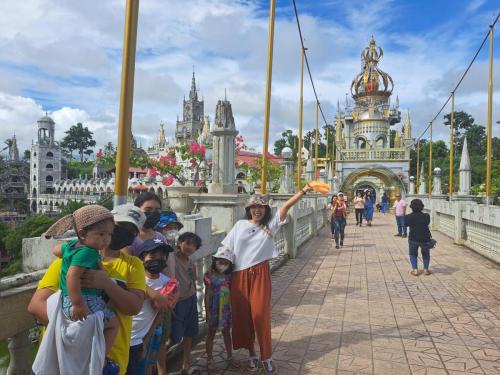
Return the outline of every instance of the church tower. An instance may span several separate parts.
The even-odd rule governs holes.
[[[183,116],[182,121],[177,120],[175,136],[177,143],[182,143],[195,141],[202,131],[204,122],[204,100],[198,100],[198,95],[197,91],[194,70],[193,72],[191,86],[188,100],[184,99],[183,102]]]
[[[51,211],[50,207],[46,206],[44,194],[51,194],[55,192],[53,187],[55,182],[61,180],[61,152],[59,144],[55,140],[55,121],[46,115],[37,121],[38,126],[37,139],[36,143],[32,144],[31,150],[30,167],[30,208],[32,212],[42,212]]]

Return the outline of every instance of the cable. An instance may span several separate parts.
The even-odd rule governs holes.
[[[305,60],[308,73],[314,94],[323,120],[325,125],[329,125],[327,121],[322,108],[318,96],[312,75],[307,55],[307,50],[304,45],[303,37],[300,24],[298,13],[295,0],[292,0],[298,30],[301,44]],[[341,151],[340,150],[334,141],[334,146],[337,151]]]
[[[490,30],[488,30],[481,44],[476,52],[473,57],[471,61],[453,90],[441,108],[430,122],[428,126],[424,130],[421,134],[416,140],[416,142],[420,140],[425,133],[426,133],[430,126],[430,124],[434,122],[449,102],[452,96],[460,86],[463,80],[469,71],[472,65],[475,61],[478,55],[486,42],[490,34]],[[491,25],[491,27],[494,27],[500,17],[500,13],[499,12],[494,21]]]

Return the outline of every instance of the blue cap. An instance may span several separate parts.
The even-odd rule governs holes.
[[[156,250],[163,250],[166,255],[169,255],[167,254],[174,251],[174,250],[171,246],[159,239],[153,239],[149,240],[146,240],[140,248],[138,256],[141,257],[146,253],[149,252]]]
[[[171,224],[177,224],[179,230],[183,228],[183,224],[178,221],[177,215],[173,212],[162,212],[160,215],[160,220],[156,226],[155,227],[156,230],[160,230]]]

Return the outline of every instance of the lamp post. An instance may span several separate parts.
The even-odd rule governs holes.
[[[275,0],[271,0],[270,3],[269,29],[268,44],[268,57],[267,70],[266,93],[266,97],[264,121],[264,134],[263,155],[262,160],[261,183],[261,190],[262,194],[266,194],[267,182],[266,166],[268,150],[269,127],[270,117],[271,93],[272,72],[273,54],[274,31],[275,15]]]

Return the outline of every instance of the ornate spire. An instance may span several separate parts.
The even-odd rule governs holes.
[[[411,139],[411,123],[410,116],[410,112],[408,109],[406,116],[406,118],[404,126],[404,139],[406,140]]]
[[[461,159],[459,169],[459,171],[470,171],[471,169],[470,161],[467,143],[467,139],[465,136],[464,143],[462,149]]]
[[[338,100],[337,104],[337,108],[336,125],[336,132],[335,141],[338,146],[343,147],[344,147],[344,143],[342,127],[342,123],[340,109],[340,104]]]
[[[395,131],[394,144],[394,148],[399,148],[400,146],[400,140],[399,131],[397,128]]]
[[[191,87],[191,89],[189,95],[190,100],[198,100],[196,87],[195,76],[194,67],[193,69]]]
[[[371,95],[377,95],[390,96],[393,89],[393,82],[392,78],[378,67],[378,63],[383,56],[383,50],[376,45],[373,35],[372,35],[369,46],[364,49],[361,55],[361,59],[362,71],[353,79],[351,86],[351,93],[354,98]]]

